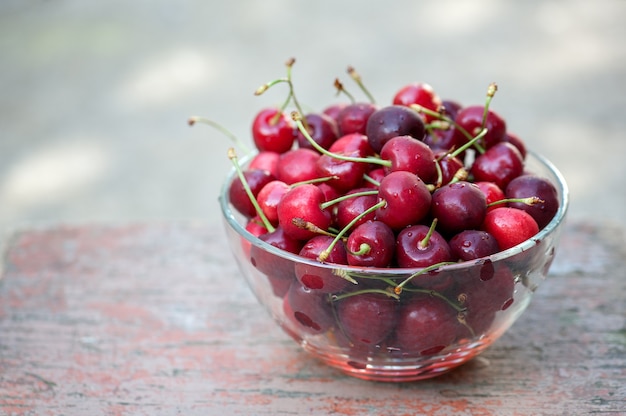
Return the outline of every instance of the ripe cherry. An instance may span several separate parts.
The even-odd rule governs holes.
[[[357,217],[361,216],[353,226],[354,229],[359,225],[371,220],[375,219],[375,212],[363,215],[366,210],[374,206],[378,201],[378,196],[374,194],[367,194],[359,195],[365,191],[373,191],[369,188],[356,188],[346,193],[346,195],[356,195],[352,197],[344,199],[338,203],[334,212],[334,221],[338,228],[342,229]]]
[[[414,173],[427,183],[435,182],[437,176],[437,172],[434,153],[428,145],[421,141],[409,135],[404,135],[391,138],[385,143],[380,151],[380,155],[381,159],[391,162],[390,166],[384,168],[387,173],[393,171],[402,170]]]
[[[537,223],[530,214],[525,211],[516,208],[506,207],[500,207],[488,212],[485,217],[482,228],[490,234],[494,236],[501,250],[505,250],[515,246],[529,239],[539,232],[539,228]]]
[[[412,83],[401,88],[395,95],[392,101],[394,105],[401,105],[409,107],[413,104],[415,104],[433,111],[438,111],[442,104],[442,101],[430,84],[424,83]],[[429,122],[434,119],[431,115],[424,114],[424,121]]]
[[[319,177],[336,177],[327,183],[340,191],[347,191],[359,186],[363,181],[363,176],[369,169],[368,164],[363,162],[342,160],[327,154],[322,154],[317,162],[317,172]],[[340,137],[328,150],[334,154],[351,157],[362,158],[372,155],[373,152],[367,141],[367,137],[358,133],[354,133]]]
[[[273,151],[279,153],[283,153],[292,148],[295,139],[294,128],[291,118],[276,108],[267,108],[262,110],[255,116],[252,126],[252,136],[257,149],[261,151]]]
[[[303,182],[318,178],[317,164],[320,154],[313,150],[306,148],[296,148],[281,154],[279,161],[277,173],[277,179],[281,180],[289,185],[299,182]]]
[[[329,293],[340,292],[347,288],[351,283],[344,279],[334,274],[331,269],[323,267],[318,267],[302,262],[295,264],[295,275],[302,285],[312,290],[322,293]],[[324,235],[318,235],[307,241],[302,248],[299,254],[305,258],[312,259],[317,259],[320,254],[330,246],[334,239],[333,237]],[[346,247],[342,244],[335,244],[324,261],[327,263],[348,265]]]
[[[485,196],[481,190],[474,184],[466,181],[458,181],[443,186],[439,188],[432,194],[431,215],[438,220],[438,226],[447,233],[453,234],[466,229],[472,229],[479,228],[483,221],[487,210],[487,205]]]
[[[284,195],[291,189],[289,185],[282,181],[275,180],[268,183],[258,192],[257,199],[259,206],[269,221],[274,225],[278,225],[278,219],[277,208],[278,204]]]
[[[454,256],[463,261],[473,260],[491,255],[496,253],[500,250],[498,244],[495,238],[490,234],[485,231],[479,230],[464,230],[453,236],[449,241],[450,248]]]
[[[539,198],[541,202],[534,204],[527,204],[519,202],[510,202],[509,206],[526,211],[534,218],[541,230],[552,220],[559,208],[558,194],[554,185],[546,179],[535,175],[527,174],[513,179],[507,186],[505,192],[507,198],[525,198],[535,196]]]
[[[337,124],[340,136],[353,133],[366,134],[366,128],[369,118],[378,108],[375,104],[371,103],[360,102],[346,105],[337,115]]]
[[[247,168],[249,170],[259,169],[268,171],[272,176],[276,177],[278,172],[278,165],[280,154],[276,152],[270,151],[260,151],[253,157],[249,164]]]
[[[499,204],[489,205],[499,201],[500,201],[506,198],[504,191],[497,185],[495,183],[486,181],[478,181],[473,183],[485,194],[486,200],[488,206],[487,210],[489,211],[497,208]]]
[[[413,137],[418,140],[423,140],[425,133],[425,127],[421,117],[413,110],[407,107],[399,105],[392,105],[380,109],[373,113],[369,118],[365,134],[368,138],[369,144],[375,152],[380,152],[384,144],[390,139],[394,137],[408,135]]]
[[[384,268],[389,266],[394,258],[395,250],[395,236],[393,230],[383,222],[379,221],[368,221],[358,226],[353,230],[348,238],[346,247],[348,252],[347,257],[348,264],[355,266],[376,267]]]
[[[256,209],[250,199],[240,178],[236,177],[229,186],[229,200],[237,211],[249,218],[254,216],[257,214]],[[259,169],[248,170],[243,172],[244,178],[248,185],[254,197],[256,197],[262,188],[267,184],[275,179],[268,171]]]
[[[324,333],[334,326],[334,319],[331,306],[327,295],[312,290],[302,285],[296,280],[291,285],[283,300],[283,310],[290,321],[302,329],[311,334],[320,334]]]
[[[403,300],[402,304],[398,311],[396,327],[394,333],[393,347],[398,349],[404,355],[432,355],[440,352],[452,344],[457,337],[464,329],[457,318],[457,311],[442,298],[420,293]]]
[[[456,124],[462,127],[473,137],[477,135],[484,127],[488,130],[484,137],[479,140],[479,144],[486,149],[502,141],[506,133],[506,124],[504,119],[497,113],[489,109],[483,127],[483,121],[485,106],[474,105],[465,107],[458,112],[455,118]],[[468,140],[458,129],[455,129],[455,135],[457,135],[457,142],[463,142]]]
[[[284,229],[284,233],[295,239],[302,240],[308,240],[316,235],[314,232],[300,227],[293,222],[294,218],[299,218],[307,222],[309,222],[322,229],[327,230],[331,223],[331,215],[329,211],[322,208],[321,204],[325,202],[325,198],[320,188],[312,184],[303,184],[293,188],[283,196],[277,207],[277,211],[280,226]]]
[[[506,142],[499,142],[491,147],[484,153],[478,156],[472,165],[470,172],[473,176],[475,181],[488,181],[493,182],[502,189],[505,189],[509,182],[516,177],[523,173],[524,165],[522,157],[517,148],[510,143]]]
[[[328,149],[337,139],[339,135],[337,124],[333,118],[325,114],[310,113],[305,116],[306,125],[308,129],[309,134],[314,141],[324,149]],[[295,130],[296,138],[299,147],[313,149],[313,147],[307,138],[296,128]]]
[[[422,268],[434,265],[438,263],[453,261],[454,259],[448,243],[441,234],[427,226],[418,224],[407,227],[398,232],[396,248],[396,261],[399,267],[410,268]]]
[[[336,301],[336,308],[338,321],[343,331],[351,342],[359,346],[364,345],[374,347],[383,342],[392,331],[395,326],[397,301],[392,298],[380,293],[362,293],[342,298]]]
[[[421,179],[416,175],[412,173],[404,171],[396,171],[390,173],[381,180],[379,188],[379,199],[386,202],[385,206],[379,208],[376,212],[377,219],[385,223],[394,230],[399,230],[409,225],[419,223],[429,212],[432,197],[427,187]]]

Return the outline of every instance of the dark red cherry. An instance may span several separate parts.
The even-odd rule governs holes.
[[[484,127],[489,131],[477,142],[484,148],[488,148],[502,141],[506,133],[506,121],[498,114],[489,108]],[[455,118],[455,122],[467,131],[473,138],[482,130],[483,122],[484,106],[474,105],[465,107],[458,112]],[[456,129],[457,141],[462,143],[467,142],[467,138],[459,131]]]
[[[460,180],[463,180],[463,177],[467,176],[467,172],[461,159],[455,156],[452,156],[447,150],[443,151],[439,150],[434,155],[440,168],[441,174],[441,181],[440,185],[445,185],[451,182],[457,175],[461,176]]]
[[[296,280],[290,287],[283,301],[283,310],[288,319],[299,328],[311,334],[320,334],[324,333],[334,326],[334,318],[331,305],[327,295],[312,290],[302,285]]]
[[[398,349],[402,355],[432,355],[440,352],[450,346],[464,329],[457,317],[457,311],[443,299],[426,294],[416,294],[402,302],[397,315],[397,321],[394,336],[393,347]]]
[[[255,145],[259,151],[271,151],[279,153],[283,153],[292,148],[295,138],[293,122],[290,117],[275,108],[267,108],[262,110],[255,116],[252,126],[252,134]]]
[[[384,200],[386,205],[376,210],[376,218],[385,223],[394,230],[399,230],[409,225],[418,223],[425,218],[429,211],[432,197],[427,187],[421,179],[416,175],[412,173],[404,171],[396,171],[390,173],[381,180],[379,188],[379,200]]]
[[[378,195],[357,195],[343,200],[336,205],[336,209],[334,211],[335,223],[338,229],[344,229],[351,221],[360,216],[356,223],[353,225],[353,229],[359,225],[374,219],[376,214],[372,212],[363,216],[364,211],[374,206],[378,201]],[[352,195],[366,191],[372,191],[372,189],[363,187],[365,188],[356,188],[346,193],[346,195]]]
[[[486,181],[493,182],[502,189],[505,189],[509,182],[516,177],[523,173],[524,165],[522,157],[517,148],[510,143],[506,142],[501,142],[492,146],[484,153],[479,155],[475,160],[470,170],[475,182],[482,181]]]
[[[379,109],[370,116],[367,124],[366,135],[372,149],[376,152],[380,152],[385,143],[390,139],[394,137],[408,135],[413,137],[418,140],[423,140],[425,133],[425,127],[421,117],[413,110],[407,107],[400,105],[393,105]]]
[[[348,264],[355,266],[376,267],[384,268],[389,266],[394,258],[395,250],[395,235],[392,229],[384,223],[380,221],[368,221],[358,226],[353,230],[348,238],[346,247],[348,252],[347,257]]]
[[[466,229],[475,229],[480,227],[484,219],[487,209],[486,197],[480,189],[472,183],[465,181],[458,181],[443,186],[439,188],[432,194],[431,213],[432,217],[437,218],[438,222],[437,226],[446,233],[453,234]]]
[[[324,114],[310,113],[305,116],[306,124],[308,128],[308,132],[314,142],[321,146],[322,148],[327,149],[336,141],[339,136],[338,128],[335,120],[328,115]],[[296,131],[296,139],[299,147],[304,148],[315,149],[309,141],[297,128]]]
[[[449,241],[450,248],[454,256],[461,260],[466,261],[473,260],[491,255],[496,253],[500,250],[498,244],[494,237],[485,231],[479,230],[464,230],[452,237]]]
[[[418,224],[407,227],[398,232],[396,248],[396,261],[399,267],[408,268],[421,268],[444,262],[455,261],[448,243],[441,234],[434,230],[429,238],[426,238],[429,232],[428,226]]]
[[[486,200],[488,205],[506,198],[504,191],[497,185],[495,183],[486,181],[478,181],[473,183],[485,194]],[[501,205],[499,204],[488,206],[487,210],[489,211],[496,208]]]
[[[339,135],[341,136],[354,133],[362,134],[366,134],[366,127],[368,120],[372,114],[376,111],[378,107],[371,103],[353,103],[345,106],[337,115],[337,124],[339,131]]]
[[[296,148],[281,154],[278,166],[277,179],[278,179],[290,185],[294,183],[307,181],[318,178],[317,162],[320,157],[319,153],[313,150],[305,148]]]
[[[527,151],[526,146],[523,140],[517,135],[513,133],[509,132],[507,132],[502,140],[506,142],[508,142],[514,145],[519,151],[522,156],[523,159],[527,158],[526,157]]]
[[[237,211],[249,218],[257,215],[256,210],[249,197],[239,177],[236,177],[231,183],[229,189],[229,200]],[[243,172],[243,176],[249,187],[254,197],[256,197],[262,188],[268,183],[276,179],[266,170],[255,169],[253,170],[247,170]]]
[[[391,167],[384,167],[387,173],[400,170],[411,172],[417,175],[426,183],[431,183],[435,181],[437,176],[437,172],[434,153],[430,147],[423,142],[411,136],[405,135],[391,138],[384,144],[380,152],[380,157],[384,160],[391,162]]]
[[[257,199],[258,204],[268,220],[274,225],[278,224],[278,219],[277,208],[278,204],[284,195],[291,189],[289,185],[282,181],[275,180],[268,183],[258,192]]]
[[[259,169],[268,171],[272,176],[276,177],[278,172],[278,162],[280,157],[279,153],[271,151],[261,151],[253,157],[247,169],[250,170]]]
[[[343,331],[351,342],[359,346],[364,345],[373,347],[383,342],[392,331],[395,324],[395,315],[397,304],[396,300],[383,294],[375,293],[365,293],[347,297],[336,301],[336,308],[338,321]]]
[[[277,207],[277,211],[280,226],[284,229],[284,232],[292,238],[299,240],[307,240],[315,236],[316,234],[293,223],[294,218],[298,218],[311,223],[324,230],[327,230],[331,223],[331,215],[329,211],[322,209],[321,204],[326,201],[324,195],[318,187],[312,184],[303,184],[293,188],[283,196]]]
[[[542,202],[530,205],[520,202],[510,202],[509,206],[526,211],[534,218],[540,229],[544,228],[552,219],[558,210],[559,206],[558,193],[556,188],[550,181],[545,178],[530,174],[526,174],[513,179],[507,186],[505,192],[507,198],[526,198],[534,196],[538,197]]]
[[[442,111],[444,115],[453,120],[455,119],[458,113],[463,107],[460,103],[454,100],[444,99],[442,102]]]
[[[334,120],[337,126],[338,126],[338,116],[341,111],[349,104],[346,103],[337,103],[330,105],[323,110],[322,113],[327,116],[328,116],[333,120]]]

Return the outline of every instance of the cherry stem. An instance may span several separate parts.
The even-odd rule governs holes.
[[[251,151],[249,147],[244,144],[241,140],[230,131],[220,124],[216,122],[205,117],[199,116],[191,116],[188,120],[188,125],[193,127],[196,123],[200,123],[208,125],[216,129],[226,136],[241,150],[246,154],[249,154]]]
[[[328,257],[336,244],[340,240],[341,240],[346,233],[363,217],[380,208],[384,207],[386,204],[386,200],[381,200],[381,201],[365,210],[348,223],[344,228],[339,231],[334,240],[330,243],[328,247],[318,255],[318,261],[325,262]]]
[[[321,209],[326,209],[329,207],[345,200],[361,196],[366,196],[375,195],[379,194],[377,190],[369,190],[365,191],[355,192],[354,193],[343,195],[334,199],[325,202],[321,204]]]
[[[332,274],[342,278],[356,285],[358,283],[350,274],[346,269],[333,269]]]
[[[496,83],[492,83],[488,86],[485,106],[484,108],[482,121],[481,128],[485,128],[489,110],[489,107],[494,96],[497,90],[497,85]]]
[[[319,227],[311,222],[299,217],[292,218],[292,224],[298,228],[305,229],[316,234],[324,235],[326,236],[335,237],[336,235]]]
[[[333,175],[334,176],[323,177],[319,178],[315,178],[303,181],[297,182],[295,182],[289,185],[290,189],[301,185],[308,184],[313,184],[327,182],[327,181],[339,179],[338,177]]]
[[[484,153],[485,150],[478,143],[478,141],[486,135],[488,131],[486,128],[482,128],[480,132],[474,137],[458,148],[452,151],[450,154],[453,158],[457,156],[467,149],[473,145],[476,146],[480,146],[480,153]]]
[[[371,251],[371,247],[370,245],[366,243],[362,243],[359,247],[359,251],[349,251],[350,254],[356,256],[361,256],[369,254]]]
[[[334,86],[336,90],[337,90],[336,95],[338,95],[342,93],[346,95],[353,105],[356,101],[353,95],[348,92],[345,88],[342,82],[337,78],[334,81]]]
[[[453,264],[457,264],[454,262],[441,262],[426,267],[420,270],[413,274],[408,277],[394,288],[394,292],[399,295],[402,292],[403,288],[409,281],[418,276],[435,270],[443,266]]]
[[[533,196],[525,198],[507,198],[495,201],[488,204],[487,207],[491,207],[497,205],[505,203],[522,203],[531,206],[539,204],[546,202],[545,201],[536,196]]]
[[[347,71],[347,72],[350,76],[357,84],[367,97],[372,104],[376,104],[376,102],[374,98],[367,88],[365,86],[362,81],[362,79],[360,75],[352,66],[348,66]]]
[[[420,114],[426,114],[451,124],[462,134],[463,134],[468,141],[473,141],[474,137],[464,128],[460,125],[454,120],[447,116],[436,111],[431,110],[418,104],[411,104],[409,107]],[[476,149],[479,153],[484,153],[485,149],[478,143],[474,141],[473,144]]]
[[[463,312],[467,309],[460,305],[450,299],[439,292],[431,289],[407,288],[406,291],[416,293],[421,293],[425,294],[442,299],[452,307],[458,312]]]
[[[376,180],[367,174],[363,174],[365,175],[363,177],[365,181],[377,187],[381,186],[380,185],[380,182]]]
[[[232,163],[243,186],[245,191],[246,192],[258,215],[266,229],[270,232],[274,232],[275,228],[270,222],[265,215],[259,205],[251,190],[238,161],[238,158],[233,148],[228,148],[228,156]]]
[[[437,224],[438,220],[437,218],[434,218],[429,228],[429,230],[425,237],[418,243],[418,247],[419,249],[423,249],[427,248],[431,237],[434,231]]]
[[[331,301],[337,301],[353,296],[365,294],[382,294],[393,298],[399,301],[399,297],[397,294],[387,290],[381,289],[371,289],[367,289],[346,293],[339,295],[331,295]]]
[[[291,114],[294,121],[299,130],[311,145],[322,154],[340,160],[358,163],[368,163],[380,165],[387,167],[391,167],[392,165],[391,161],[386,160],[374,157],[353,157],[331,152],[324,148],[314,141],[302,123],[303,117],[297,111],[293,111]]]

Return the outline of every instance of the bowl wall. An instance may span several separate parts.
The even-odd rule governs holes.
[[[324,264],[282,251],[262,241],[245,230],[246,219],[234,210],[228,200],[228,186],[236,175],[234,169],[227,178],[219,198],[230,247],[241,272],[257,298],[283,330],[311,354],[346,373],[364,379],[387,381],[405,381],[434,377],[466,362],[484,350],[504,333],[526,309],[534,292],[545,279],[554,257],[568,205],[568,191],[563,177],[548,160],[529,152],[526,161],[526,170],[547,178],[557,187],[560,206],[554,219],[534,237],[518,246],[482,259],[444,266],[431,270],[389,268],[385,269],[364,268]],[[307,288],[300,283],[304,279],[325,282],[323,287]]]

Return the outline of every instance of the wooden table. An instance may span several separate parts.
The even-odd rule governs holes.
[[[290,414],[383,415],[570,415],[600,413],[626,414],[626,239],[623,229],[568,224],[550,277],[539,289],[528,310],[513,327],[484,354],[447,375],[424,381],[400,384],[370,382],[348,377],[311,359],[272,323],[247,287],[230,256],[221,227],[184,223],[155,223],[122,225],[73,225],[19,231],[9,240],[4,257],[4,274],[0,284],[0,415],[279,415]]]

